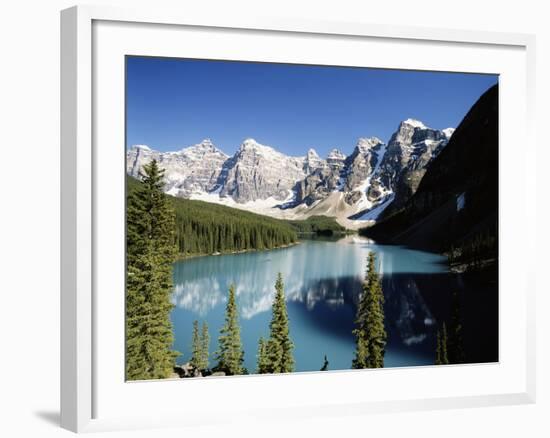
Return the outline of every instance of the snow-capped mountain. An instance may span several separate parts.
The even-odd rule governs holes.
[[[313,148],[310,148],[307,153],[305,161],[304,173],[308,174],[312,174],[316,169],[323,167],[326,163],[318,154]]]
[[[293,189],[297,181],[301,180],[307,176],[306,170],[309,166],[307,162],[307,157],[289,157],[268,146],[262,145],[252,139],[248,139],[243,142],[235,155],[224,164],[224,177],[219,179],[217,189],[221,197],[231,197],[235,202],[242,203],[266,199],[270,197],[283,202],[293,196]]]
[[[377,204],[391,200],[392,209],[401,207],[416,190],[429,164],[447,144],[454,131],[453,127],[442,130],[436,130],[428,127],[418,120],[408,119],[399,124],[397,131],[393,134],[388,143],[387,149],[378,171],[373,177],[372,181],[367,190],[367,197],[370,202]]]
[[[315,214],[334,215],[344,226],[363,225],[365,220],[374,220],[390,205],[399,205],[407,200],[415,191],[429,163],[446,145],[454,130],[450,128],[442,130],[431,129],[418,120],[409,119],[400,123],[397,130],[391,137],[387,145],[376,137],[360,138],[349,156],[335,148],[323,160],[312,147],[305,156],[294,157],[286,155],[269,146],[263,145],[252,139],[246,139],[234,155],[228,156],[207,139],[196,145],[174,152],[158,152],[144,145],[133,146],[127,153],[127,174],[139,178],[141,167],[155,158],[165,170],[166,192],[175,196],[209,201],[283,218],[302,218]]]
[[[127,153],[127,174],[138,178],[142,166],[154,159],[158,161],[160,166],[165,169],[166,192],[175,196],[188,197],[193,193],[200,192],[208,192],[214,189],[217,183],[224,165],[230,157],[216,148],[208,138],[198,144],[175,152],[161,152],[155,151],[144,145],[133,146]]]

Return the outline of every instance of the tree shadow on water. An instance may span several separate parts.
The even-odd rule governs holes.
[[[435,348],[435,334],[439,325],[450,322],[453,292],[458,291],[461,298],[461,306],[460,315],[464,329],[464,345],[469,363],[498,361],[498,287],[494,281],[487,281],[472,275],[461,275],[450,273],[401,273],[382,276],[385,302],[386,329],[388,333],[388,348],[414,349],[429,355]],[[344,342],[353,339],[353,331],[358,298],[362,290],[362,280],[357,277],[346,276],[309,282],[302,291],[301,300],[292,302],[292,306],[302,319],[327,335],[340,337]]]

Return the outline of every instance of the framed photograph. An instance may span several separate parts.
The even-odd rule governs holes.
[[[62,322],[62,426],[75,432],[228,422],[251,417],[303,417],[534,402],[535,395],[533,277],[530,259],[535,233],[534,169],[526,162],[535,152],[532,134],[534,79],[534,37],[528,35],[397,27],[368,24],[205,16],[78,6],[61,12],[62,154]]]

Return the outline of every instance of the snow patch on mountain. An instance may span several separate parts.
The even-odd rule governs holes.
[[[403,123],[408,125],[414,127],[414,128],[427,129],[427,126],[425,125],[420,121],[415,119],[409,118],[405,120],[404,119]]]
[[[328,153],[327,160],[343,161],[346,157],[346,155],[342,153],[339,149],[335,148]]]
[[[373,208],[369,210],[357,218],[358,220],[367,221],[376,221],[380,215],[394,200],[395,194],[391,193],[387,196]]]
[[[453,134],[455,131],[455,129],[450,127],[442,130],[443,134],[448,138],[446,139],[450,139]]]
[[[383,143],[378,139],[374,139],[381,145],[379,150],[376,154],[376,160],[375,164],[370,173],[355,190],[359,191],[361,193],[361,197],[356,204],[356,212],[373,208],[373,202],[370,201],[367,196],[367,192],[371,184],[372,178],[377,176],[379,173],[380,165],[385,155],[387,149],[387,145]]]

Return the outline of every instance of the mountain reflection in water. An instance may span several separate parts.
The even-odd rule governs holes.
[[[284,281],[297,371],[317,371],[322,366],[325,353],[330,363],[330,369],[349,369],[355,348],[353,333],[356,305],[361,292],[367,256],[370,251],[376,251],[379,271],[382,275],[388,341],[385,362],[385,366],[405,366],[433,364],[435,343],[436,318],[423,297],[425,293],[431,296],[440,293],[448,299],[450,290],[461,286],[456,276],[449,273],[443,256],[396,246],[378,245],[356,236],[347,236],[340,239],[304,240],[299,245],[282,249],[225,255],[200,257],[177,262],[174,266],[174,288],[173,301],[176,306],[172,313],[175,336],[175,348],[184,354],[178,359],[180,363],[189,360],[193,319],[208,321],[212,339],[210,352],[215,352],[217,334],[223,323],[225,303],[229,285],[235,284],[241,320],[241,333],[245,355],[245,365],[250,372],[254,372],[258,338],[268,336],[276,274],[281,271]]]

